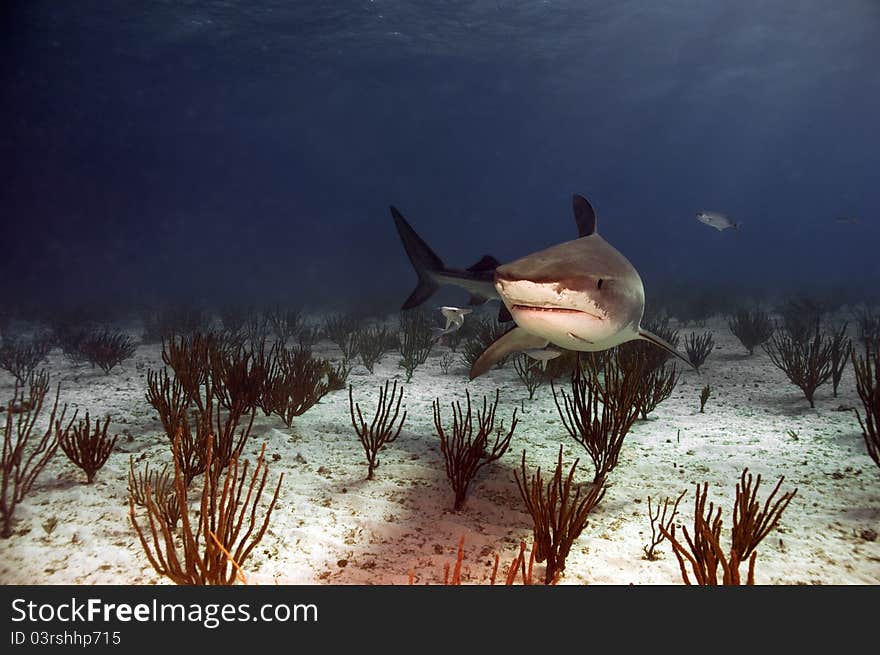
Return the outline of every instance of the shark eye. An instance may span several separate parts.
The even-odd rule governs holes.
[[[597,284],[597,288],[601,290],[603,285],[604,280],[601,278],[599,278]]]

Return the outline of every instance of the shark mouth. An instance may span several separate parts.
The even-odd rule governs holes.
[[[529,305],[516,303],[511,305],[511,311],[530,312],[538,312],[556,314],[574,314],[572,315],[582,314],[598,321],[603,321],[604,317],[586,311],[570,308],[554,306],[545,306]]]

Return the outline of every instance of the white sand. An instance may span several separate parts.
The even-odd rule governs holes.
[[[744,467],[764,477],[759,497],[763,501],[781,474],[786,477],[782,490],[799,489],[779,525],[758,548],[756,575],[758,584],[877,584],[880,577],[880,513],[880,469],[868,458],[855,414],[838,408],[861,408],[849,367],[835,399],[828,384],[818,390],[815,410],[760,349],[750,358],[720,317],[710,322],[717,344],[699,375],[687,370],[673,393],[646,421],[637,421],[624,443],[619,464],[610,474],[608,492],[568,557],[561,584],[681,584],[679,565],[668,544],[661,544],[657,561],[643,559],[643,547],[651,540],[646,501],[686,492],[678,522],[691,527],[695,483],[710,482],[709,499],[722,505],[727,545],[735,485]],[[436,396],[443,402],[443,416],[450,422],[449,404],[470,389],[473,400],[502,388],[498,418],[508,424],[513,410],[527,394],[510,364],[468,384],[464,366],[458,359],[448,374],[441,374],[438,361],[445,348],[439,346],[406,386],[404,401],[408,415],[401,437],[382,453],[374,481],[366,481],[365,457],[349,420],[347,391],[332,392],[287,429],[279,419],[259,414],[245,453],[253,458],[265,441],[270,461],[270,480],[284,472],[282,491],[267,534],[244,565],[250,584],[406,584],[411,570],[420,582],[442,582],[444,564],[453,563],[460,536],[465,535],[464,583],[486,583],[496,551],[506,568],[524,538],[531,543],[531,524],[512,476],[525,448],[528,466],[552,470],[560,443],[564,444],[564,464],[581,457],[578,480],[592,479],[590,459],[562,428],[548,387],[539,388],[533,401],[527,400],[509,450],[500,461],[484,468],[470,489],[465,509],[455,514],[430,407]],[[159,345],[141,345],[134,357],[106,375],[85,365],[70,365],[57,349],[50,356],[51,382],[61,381],[61,400],[94,416],[112,413],[111,432],[122,434],[113,455],[91,486],[60,450],[16,511],[15,536],[0,542],[0,582],[7,584],[166,584],[147,561],[128,518],[127,487],[129,452],[155,467],[171,460],[166,436],[144,396],[146,369],[161,365]],[[356,398],[371,417],[380,385],[388,378],[405,379],[396,354],[388,352],[372,376],[358,363],[350,376]],[[704,415],[699,413],[699,391],[707,381],[714,387]],[[330,342],[320,342],[314,354],[338,359],[338,352]],[[12,376],[1,372],[0,398],[11,396]],[[48,535],[43,525],[54,516],[58,526]],[[543,565],[536,565],[536,578],[543,576]]]

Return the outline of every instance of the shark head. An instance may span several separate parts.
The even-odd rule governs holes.
[[[498,267],[495,276],[495,287],[517,325],[532,334],[563,348],[581,351],[600,351],[640,337],[639,325],[644,309],[644,287],[638,272],[628,260],[595,231],[595,215],[584,197],[574,196],[574,208],[581,235],[578,239],[562,243]]]
[[[537,252],[496,268],[494,279],[496,290],[517,325],[493,342],[473,364],[470,373],[471,379],[483,374],[495,363],[511,352],[545,347],[550,343],[565,349],[580,351],[601,351],[635,339],[648,340],[691,366],[690,362],[668,342],[640,326],[644,310],[644,287],[638,272],[626,258],[597,233],[595,213],[586,199],[575,194],[573,206],[580,237]]]

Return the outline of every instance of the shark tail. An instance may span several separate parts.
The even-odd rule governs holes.
[[[398,233],[408,256],[419,278],[419,283],[401,307],[405,310],[418,306],[424,302],[440,288],[434,276],[445,269],[443,262],[409,224],[403,216],[394,206],[389,206]]]
[[[687,357],[674,348],[669,342],[662,338],[643,328],[639,328],[639,338],[650,342],[671,354],[681,360],[691,368],[697,370]]]

